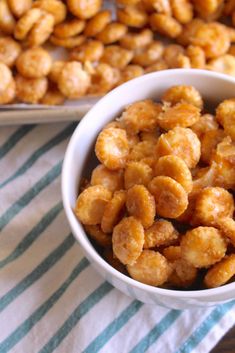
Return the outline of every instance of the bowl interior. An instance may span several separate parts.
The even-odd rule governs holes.
[[[85,250],[91,261],[99,261],[101,266],[105,267],[105,261],[102,260],[93,247],[87,237],[81,225],[74,215],[73,211],[78,193],[78,188],[81,178],[85,176],[89,177],[91,171],[97,163],[94,152],[94,143],[98,134],[105,124],[119,116],[125,106],[136,101],[149,98],[155,100],[159,100],[166,89],[175,85],[191,85],[198,89],[202,96],[204,101],[206,101],[209,107],[215,107],[218,103],[227,98],[235,97],[235,79],[222,74],[201,70],[184,70],[180,69],[163,71],[146,75],[128,82],[112,91],[99,101],[86,115],[75,131],[68,146],[65,156],[62,175],[62,194],[65,211],[74,234]],[[227,286],[232,286],[235,290],[235,283],[232,283],[219,288],[193,292],[203,293],[215,291],[225,291]],[[157,288],[148,286],[138,283],[137,285],[154,290],[160,290]],[[137,282],[121,274],[118,274],[123,280],[124,276],[128,281]],[[167,291],[181,293],[182,291],[167,290]],[[105,270],[112,271],[109,265]],[[117,276],[117,271],[113,269],[113,273]]]

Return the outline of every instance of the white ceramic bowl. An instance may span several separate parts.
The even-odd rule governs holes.
[[[171,86],[181,84],[192,85],[198,89],[205,100],[211,104],[216,104],[226,98],[235,97],[235,79],[224,75],[202,70],[181,70],[170,70],[158,72],[146,75],[128,82],[120,86],[112,91],[104,97],[88,112],[76,129],[71,139],[66,152],[63,166],[62,177],[62,192],[64,208],[73,233],[83,249],[87,257],[96,270],[109,282],[121,291],[132,297],[146,303],[158,304],[167,307],[177,309],[183,309],[198,306],[211,306],[221,302],[228,301],[235,298],[235,282],[218,288],[212,289],[192,291],[182,291],[163,289],[143,284],[132,279],[119,272],[112,267],[99,255],[90,242],[81,224],[76,218],[73,211],[78,193],[78,186],[81,178],[84,174],[88,175],[97,162],[94,156],[94,143],[97,136],[103,126],[118,116],[125,106],[135,101],[148,98],[159,99],[164,91]]]

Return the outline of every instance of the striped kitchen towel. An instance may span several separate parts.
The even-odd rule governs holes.
[[[150,352],[173,353],[209,352],[218,341],[235,322],[235,301],[209,309],[195,309],[191,311],[170,310],[157,306],[149,306],[125,296],[102,279],[90,265],[70,232],[63,210],[60,191],[60,178],[63,156],[69,139],[76,124],[57,124],[51,125],[0,128],[0,353],[14,352],[25,353],[78,353],[82,352],[91,353],[99,352],[108,353],[133,353]]]

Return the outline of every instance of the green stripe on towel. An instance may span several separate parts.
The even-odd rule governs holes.
[[[2,311],[13,301],[37,280],[60,260],[63,255],[72,247],[75,242],[75,240],[72,234],[69,234],[58,247],[55,248],[37,267],[24,278],[14,287],[2,297],[0,299],[0,312]]]
[[[53,352],[76,325],[82,317],[100,301],[114,288],[107,282],[104,282],[93,292],[82,302],[78,306],[64,323],[59,329],[51,338],[48,342],[38,353],[49,353]]]
[[[120,329],[124,327],[127,322],[137,313],[144,304],[136,300],[135,300],[126,308],[121,312],[119,316],[115,319],[96,337],[88,346],[83,352],[84,353],[95,353],[102,349],[109,341]]]
[[[140,341],[130,352],[131,353],[143,353],[147,351],[151,345],[155,343],[162,335],[165,331],[169,329],[178,318],[181,315],[182,311],[176,310],[170,310],[160,321],[157,325],[155,325],[153,329],[149,331],[149,333],[143,337]]]
[[[26,125],[28,126],[23,126],[17,129],[8,139],[1,147],[0,145],[0,159],[1,159],[13,148],[14,148],[17,143],[26,135],[38,125]]]
[[[45,188],[51,183],[60,175],[62,166],[62,161],[61,161],[58,163],[43,176],[38,182],[34,184],[32,188],[31,188],[12,205],[10,206],[0,218],[0,233],[8,223],[26,206]]]
[[[5,353],[9,352],[22,338],[28,334],[30,330],[34,327],[41,318],[48,313],[48,312],[55,304],[61,297],[65,292],[73,281],[79,276],[82,271],[86,269],[90,265],[87,259],[83,258],[73,270],[66,280],[63,283],[40,307],[36,310],[16,329],[0,344],[0,352]]]
[[[24,163],[15,173],[0,184],[0,188],[2,188],[12,181],[26,172],[41,156],[60,143],[70,136],[73,132],[76,126],[75,122],[74,124],[71,124],[65,129],[60,132],[55,136],[38,149],[27,159]]]
[[[39,221],[27,234],[23,239],[11,253],[4,259],[0,261],[0,269],[2,268],[11,262],[15,260],[25,252],[40,235],[40,234],[44,232],[47,228],[55,219],[62,210],[63,206],[61,202],[60,202],[54,206],[49,210],[47,214],[42,217]]]
[[[207,317],[181,346],[177,352],[178,353],[189,353],[196,347],[197,347],[204,338],[214,327],[222,318],[226,313],[234,307],[235,303],[235,301],[232,301],[225,304],[219,305],[210,313]]]

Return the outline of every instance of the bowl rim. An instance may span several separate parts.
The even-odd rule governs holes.
[[[201,75],[205,78],[213,78],[233,83],[235,89],[235,78],[229,76],[225,74],[199,69],[173,69],[169,70],[164,70],[147,74],[129,81],[117,87],[108,93],[99,100],[85,115],[74,131],[68,144],[64,157],[61,176],[61,188],[63,205],[67,219],[72,230],[74,236],[81,246],[94,262],[98,264],[102,269],[110,275],[116,277],[119,281],[124,282],[131,286],[146,292],[146,293],[170,297],[178,297],[188,299],[205,299],[208,297],[212,297],[215,295],[222,295],[233,289],[235,291],[235,282],[224,285],[220,287],[200,290],[174,290],[151,286],[137,281],[118,271],[104,260],[95,249],[89,240],[80,221],[76,219],[71,207],[67,190],[71,176],[69,172],[72,161],[70,157],[72,155],[72,151],[77,143],[77,136],[83,128],[92,118],[95,113],[96,109],[117,94],[121,94],[123,87],[131,87],[142,84],[150,79],[158,79],[168,75],[173,76],[180,73],[180,75],[186,76],[190,75],[195,76]]]

